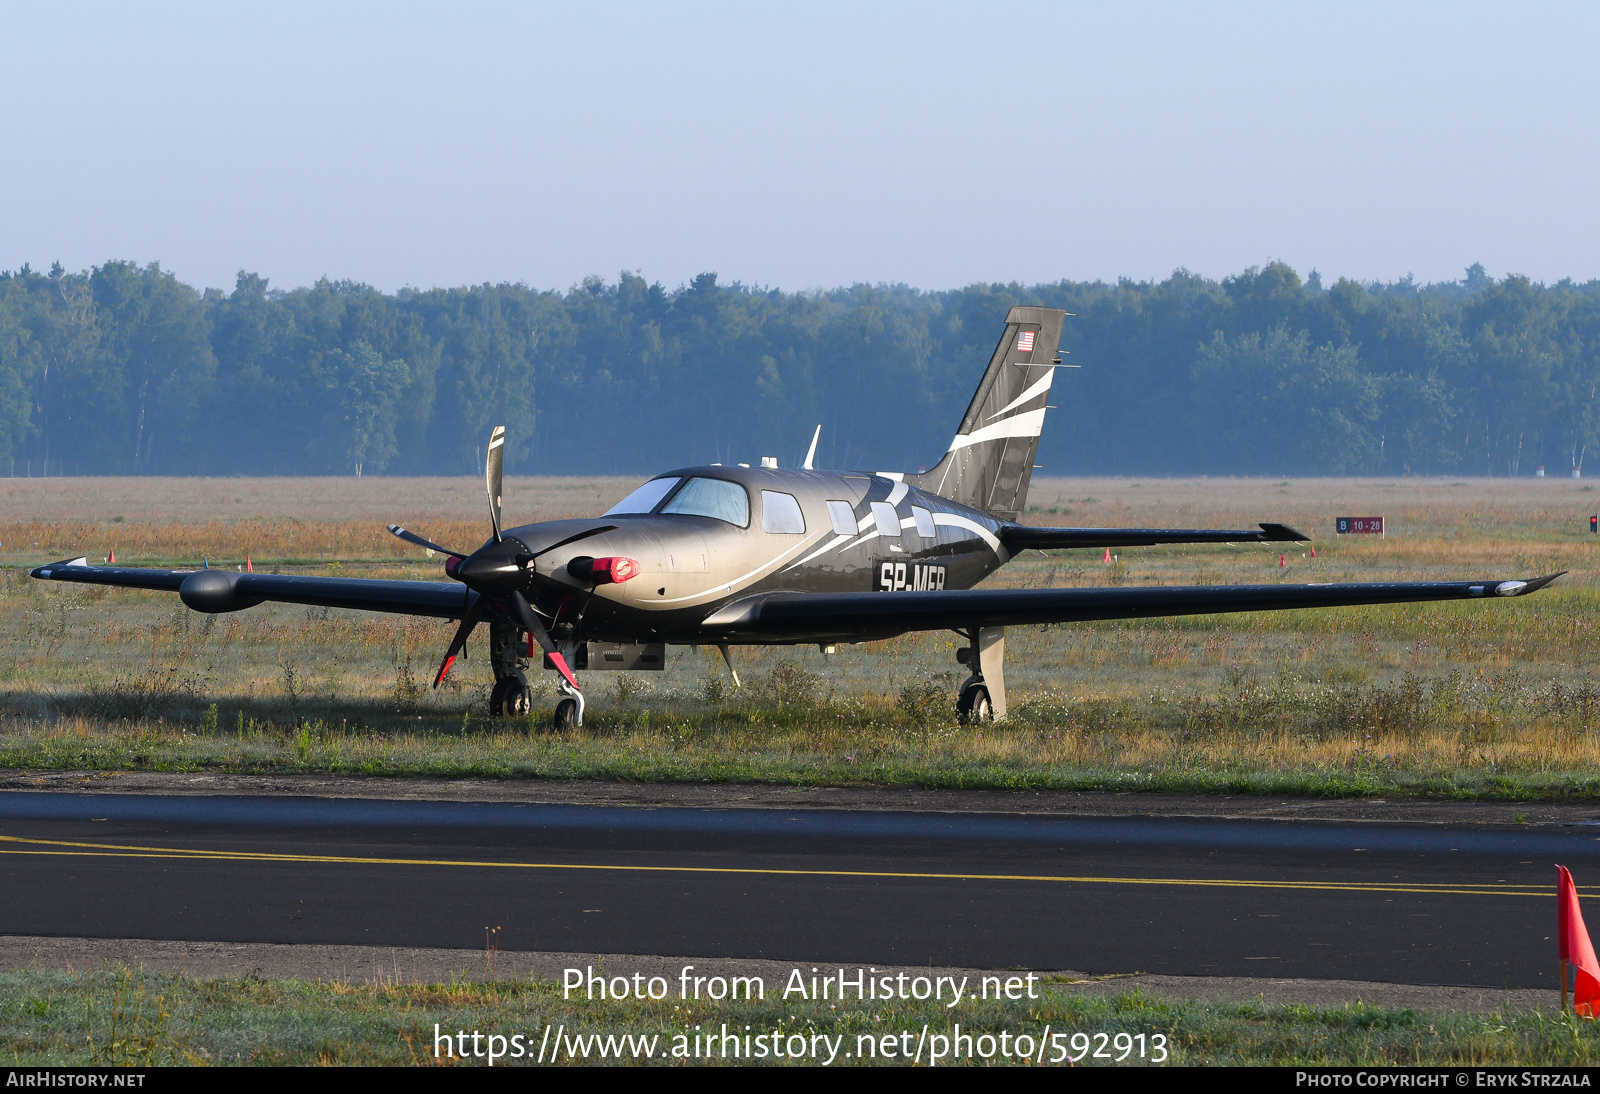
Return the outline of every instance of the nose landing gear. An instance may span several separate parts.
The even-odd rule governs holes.
[[[558,689],[563,695],[555,709],[553,724],[555,729],[560,730],[572,727],[581,727],[583,723],[583,713],[585,704],[583,695],[562,680],[558,684]]]

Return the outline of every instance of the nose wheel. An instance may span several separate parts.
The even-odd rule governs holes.
[[[563,678],[557,682],[558,693],[562,696],[556,706],[553,722],[554,728],[558,730],[582,726],[585,701],[582,692],[573,687]]]

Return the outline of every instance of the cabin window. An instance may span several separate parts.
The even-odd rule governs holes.
[[[803,534],[805,530],[805,523],[801,508],[796,498],[786,493],[764,490],[761,493],[763,513],[762,526],[764,532],[788,534]]]
[[[648,514],[681,480],[677,477],[664,477],[650,480],[635,490],[608,510],[604,515]]]
[[[712,517],[740,527],[749,527],[749,497],[744,487],[736,483],[718,479],[695,477],[689,479],[661,510],[663,514],[690,515]]]
[[[921,506],[912,506],[911,511],[918,534],[921,538],[930,539],[936,538],[936,531],[932,513]]]
[[[898,515],[894,507],[884,502],[872,502],[871,509],[880,537],[893,538],[900,536],[900,525]]]
[[[851,503],[835,500],[831,500],[826,503],[833,530],[836,534],[843,536],[853,536],[858,532],[858,526]]]

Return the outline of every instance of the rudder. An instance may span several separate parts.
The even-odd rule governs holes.
[[[1066,311],[1041,307],[1015,306],[1008,313],[1006,328],[944,458],[926,473],[906,477],[915,486],[1005,520],[1017,520],[1025,508],[1033,465],[1054,372]]]

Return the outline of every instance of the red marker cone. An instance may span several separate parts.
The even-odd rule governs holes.
[[[1310,554],[1313,559],[1317,557],[1317,555],[1314,547],[1312,547]]]
[[[250,558],[247,554],[246,571],[253,573],[253,566],[251,562]]]
[[[1280,568],[1284,568],[1286,565],[1285,555],[1280,552],[1280,557],[1279,564]]]
[[[116,560],[114,548],[110,552],[107,561],[108,564],[115,564]]]
[[[1582,917],[1574,882],[1567,868],[1557,865],[1558,907],[1558,952],[1561,968],[1562,1005],[1565,1010],[1567,997],[1567,965],[1572,965],[1576,970],[1572,995],[1572,1007],[1574,1012],[1591,1020],[1595,1018],[1595,1004],[1600,998],[1600,967]]]
[[[1104,561],[1108,563],[1112,562],[1112,558],[1111,553],[1108,546],[1105,551]]]

